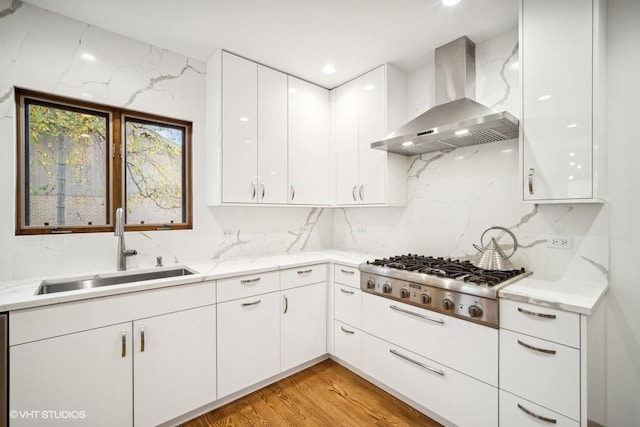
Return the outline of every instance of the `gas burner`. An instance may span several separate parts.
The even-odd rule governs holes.
[[[361,287],[363,291],[455,317],[497,328],[498,324],[498,303],[497,298],[499,290],[513,282],[531,274],[523,269],[503,271],[478,268],[469,261],[463,261],[447,258],[408,254],[369,261],[359,266],[361,273]]]

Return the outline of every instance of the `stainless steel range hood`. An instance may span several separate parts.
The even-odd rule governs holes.
[[[371,148],[379,149],[398,154],[407,156],[517,138],[519,122],[515,117],[506,111],[498,112],[473,100],[475,96],[475,44],[465,36],[435,49],[436,99],[437,105],[388,135],[380,141],[371,144]]]

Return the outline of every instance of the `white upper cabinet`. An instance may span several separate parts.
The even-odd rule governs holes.
[[[258,97],[258,71],[257,64],[224,51],[222,58],[223,78],[222,85],[222,201],[233,203],[248,203],[257,201],[258,190],[257,186],[258,136]]]
[[[597,202],[604,194],[604,183],[598,173],[604,160],[604,142],[600,137],[602,130],[600,122],[604,115],[599,110],[603,105],[601,88],[603,77],[600,71],[602,50],[601,17],[598,1],[569,0],[522,0],[520,33],[521,41],[522,88],[523,92],[522,131],[523,198],[528,201],[545,202]]]
[[[406,174],[407,158],[372,149],[370,144],[383,138],[388,131],[402,124],[406,119],[406,75],[388,64],[379,67],[352,81],[336,89],[335,95],[336,203],[340,205],[377,204],[401,205],[406,204]]]
[[[296,204],[325,205],[329,204],[329,134],[330,123],[329,106],[329,91],[323,88],[288,75],[289,123],[289,156],[288,160],[289,180],[289,203]]]
[[[282,204],[287,203],[287,152],[288,148],[287,125],[287,112],[288,108],[287,89],[287,75],[264,66],[258,65],[258,191],[257,198],[259,203]]]

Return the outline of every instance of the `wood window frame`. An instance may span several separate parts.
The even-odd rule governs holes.
[[[124,161],[124,135],[125,117],[142,120],[156,124],[180,127],[184,128],[184,150],[182,158],[183,194],[183,214],[185,222],[181,223],[161,224],[125,224],[125,231],[184,230],[193,228],[192,147],[192,122],[85,101],[21,88],[13,87],[16,106],[17,143],[16,170],[16,212],[15,235],[28,235],[115,232],[114,220],[116,209],[123,206],[126,213]],[[25,226],[26,188],[25,154],[27,137],[25,99],[33,100],[57,106],[93,111],[100,114],[106,114],[109,119],[107,125],[109,137],[107,143],[107,165],[106,224],[79,226]]]

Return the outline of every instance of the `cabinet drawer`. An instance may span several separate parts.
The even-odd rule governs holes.
[[[215,303],[215,281],[201,283],[175,286],[153,290],[143,291],[65,303],[14,311],[10,312],[10,345],[14,345],[101,327],[114,324],[188,309]]]
[[[361,328],[361,296],[362,292],[358,289],[353,288],[339,283],[334,284],[335,318],[354,327]]]
[[[359,329],[335,320],[334,325],[335,355],[340,359],[358,369],[361,369],[362,351],[362,333]]]
[[[360,288],[360,273],[357,268],[340,265],[336,264],[334,267],[334,282],[353,287]]]
[[[553,425],[557,427],[579,427],[579,422],[563,416],[526,400],[513,395],[501,389],[499,393],[500,426],[537,427],[548,425]]]
[[[362,327],[364,331],[426,357],[447,365],[452,368],[492,385],[498,385],[498,330],[474,323],[367,293],[362,293]]]
[[[543,339],[579,348],[580,344],[579,314],[532,304],[503,299],[500,299],[500,327],[533,336]]]
[[[322,282],[326,282],[327,278],[327,264],[318,264],[314,265],[309,265],[285,270],[281,270],[281,290]]]
[[[280,289],[280,279],[279,272],[271,272],[241,276],[218,280],[217,285],[217,298],[218,302],[222,302],[237,299],[249,297],[255,295],[277,291]]]
[[[500,388],[546,407],[576,420],[580,419],[580,353],[578,349],[501,329],[500,334]]]
[[[362,335],[362,354],[367,356],[362,358],[363,371],[367,374],[460,427],[494,427],[498,425],[498,389],[461,373],[457,371],[365,333]]]

